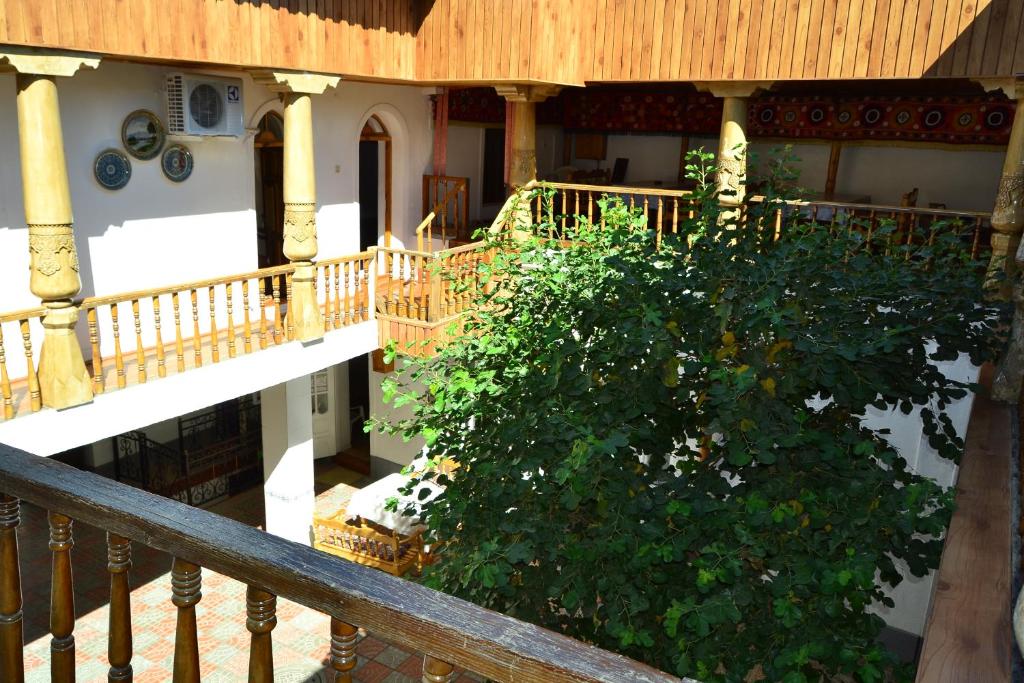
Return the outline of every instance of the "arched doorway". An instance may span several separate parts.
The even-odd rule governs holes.
[[[286,259],[283,253],[284,202],[283,197],[283,120],[280,114],[270,111],[260,120],[254,142],[255,164],[255,201],[257,228],[258,268],[266,268],[286,264]]]
[[[392,232],[391,218],[392,214],[392,138],[380,118],[372,114],[361,129],[359,149],[359,195],[360,217],[360,251],[379,244],[383,236],[383,246],[390,247]]]

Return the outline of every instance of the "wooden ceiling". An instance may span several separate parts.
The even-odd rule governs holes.
[[[82,50],[135,59],[245,67],[269,67],[338,73],[356,79],[452,83],[539,82],[580,85],[590,82],[946,78],[1009,77],[1024,73],[1023,2],[1019,0],[197,0],[0,0],[0,43]]]

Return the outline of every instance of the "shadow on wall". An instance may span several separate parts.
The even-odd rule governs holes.
[[[969,21],[970,5],[965,5],[963,17],[953,17],[953,21],[947,16],[943,25],[942,18],[922,16],[922,10],[927,9],[928,3],[921,3],[917,17],[904,16],[903,22],[913,21],[919,37],[923,28],[928,36],[927,43],[922,49],[915,44],[911,64],[923,58],[923,72],[925,77],[947,77],[954,74],[962,76],[1008,75],[1024,71],[1024,50],[1018,47],[1021,37],[1021,10],[1013,3],[992,2],[988,4]],[[928,33],[929,19],[936,30]]]
[[[428,15],[434,4],[434,0],[421,0],[417,3],[399,2],[388,0],[383,3],[373,3],[373,7],[367,7],[365,3],[331,3],[333,11],[326,9],[323,3],[308,3],[304,0],[280,0],[278,11],[284,11],[290,14],[314,15],[322,19],[352,25],[358,25],[366,29],[385,29],[387,33],[416,34],[421,26],[424,17]],[[258,7],[266,4],[265,0],[233,0],[237,4]]]

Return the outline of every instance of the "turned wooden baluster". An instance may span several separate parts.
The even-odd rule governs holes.
[[[107,536],[108,558],[108,571],[110,575],[110,601],[108,634],[108,659],[110,666],[108,673],[108,682],[133,681],[133,670],[131,665],[133,642],[131,621],[130,592],[128,573],[132,565],[131,554],[131,544],[129,540],[108,532]]]
[[[589,190],[587,192],[587,219],[589,224],[593,227],[593,192]]]
[[[243,348],[245,353],[248,354],[252,351],[252,336],[250,312],[249,301],[249,280],[243,280],[242,283],[243,308],[244,312],[243,333]]]
[[[74,544],[72,533],[73,520],[64,515],[51,511],[48,515],[50,536],[49,547],[52,552],[52,569],[50,610],[51,654],[51,681],[58,683],[73,682],[75,678],[75,640],[73,634],[75,616],[72,569],[70,552]]]
[[[360,312],[360,319],[367,322],[370,318],[370,308],[371,304],[370,297],[370,280],[371,274],[370,263],[368,260],[366,269],[354,275],[358,279],[357,284],[358,305]]]
[[[236,339],[235,341],[236,332],[233,315],[233,293],[234,283],[230,282],[225,284],[226,294],[227,320],[227,333],[228,355],[230,359],[236,357]]]
[[[356,645],[358,631],[356,627],[332,617],[331,626],[330,662],[334,673],[334,683],[352,683],[351,672],[357,664]]]
[[[336,271],[336,286],[341,288],[339,294],[340,298],[339,303],[341,310],[339,321],[342,326],[355,322],[356,310],[354,302],[358,301],[357,282],[358,275],[353,264],[339,264],[340,272]]]
[[[422,269],[419,277],[420,287],[420,319],[424,321],[428,320],[429,304],[429,295],[431,288],[431,278],[439,276],[439,273],[433,272],[433,267],[437,265],[437,258],[432,258],[428,260],[424,260],[421,264]]]
[[[112,303],[110,307],[112,327],[115,351],[115,363],[117,384],[118,388],[124,388],[126,385],[126,375],[123,356],[120,339],[119,318],[119,308],[117,303]]]
[[[343,325],[346,313],[342,285],[344,278],[343,274],[346,267],[346,263],[340,263],[332,265],[331,274],[332,290],[329,290],[329,296],[333,297],[333,306],[332,329],[336,329]]]
[[[159,295],[152,296],[152,304],[154,315],[154,324],[156,335],[156,353],[158,377],[166,377],[166,368],[165,353],[161,329],[160,299]]]
[[[29,319],[19,320],[19,324],[23,342],[24,353],[26,360],[26,367],[30,398],[30,406],[32,411],[36,412],[40,410],[42,406],[38,376],[33,359],[33,354]]]
[[[333,313],[333,304],[331,296],[330,278],[331,264],[323,265],[323,292],[325,301],[324,304],[324,332],[328,332],[332,329]],[[319,279],[319,265],[318,267],[316,279]]]
[[[259,328],[259,345],[261,349],[266,349],[268,345],[267,338],[267,317],[266,315],[267,297],[264,290],[263,280],[261,279],[258,286],[259,290],[260,321]]]
[[[422,683],[452,683],[455,677],[454,666],[442,660],[426,655],[424,655],[423,668]]]
[[[292,272],[284,274],[286,300],[289,306],[293,305],[292,286]],[[285,319],[286,327],[286,338],[289,342],[294,339],[294,328],[292,316],[286,315]]]
[[[561,230],[560,234],[563,236],[565,235],[566,227],[567,202],[567,196],[564,188],[561,192],[561,201],[562,199],[561,208]]]
[[[136,360],[138,380],[139,383],[146,383],[145,353],[142,343],[141,322],[139,311],[139,301],[136,299],[132,299],[131,304],[136,340]]]
[[[23,647],[23,620],[17,530],[20,521],[19,500],[0,492],[0,680],[12,683],[24,683]]]
[[[197,368],[202,366],[202,345],[199,321],[198,294],[196,289],[191,289],[190,293],[193,323],[193,339],[192,339],[194,358],[194,365]]]
[[[178,291],[172,294],[172,305],[174,318],[175,332],[175,342],[176,368],[179,373],[185,371],[184,352],[184,346],[181,326],[179,296]]]
[[[281,299],[280,280],[278,276],[272,274],[271,278],[272,296],[275,314],[274,321],[273,338],[275,344],[280,344],[283,339],[283,333]]]
[[[179,558],[174,558],[172,566],[172,603],[178,608],[177,617],[173,666],[173,683],[200,683],[200,671],[195,606],[201,599],[201,570],[199,566]]]
[[[211,350],[213,363],[218,363],[220,359],[219,346],[219,336],[216,321],[215,301],[216,295],[215,286],[211,285],[207,287],[208,292],[210,327],[210,336]]]
[[[247,616],[246,624],[247,630],[251,633],[248,678],[249,683],[273,683],[274,673],[272,641],[271,633],[277,623],[276,612],[276,596],[253,586],[248,586],[246,598]]]
[[[102,357],[99,344],[99,338],[97,316],[96,308],[90,308],[87,312],[87,322],[92,358],[93,393],[96,394],[102,393],[104,388],[103,376]],[[2,355],[2,339],[0,339],[0,355]]]
[[[13,418],[14,413],[13,404],[13,395],[6,365],[6,358],[3,337],[2,324],[0,324],[0,395],[3,401],[3,414],[5,420]]]
[[[399,284],[397,281],[399,276],[396,275],[397,254],[385,254],[386,261],[385,265],[387,274],[387,295],[386,312],[390,314],[397,314],[397,292],[396,288]],[[387,259],[390,255],[390,265],[387,264]]]

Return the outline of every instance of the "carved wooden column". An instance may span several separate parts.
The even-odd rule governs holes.
[[[718,169],[716,184],[720,194],[719,203],[727,209],[740,206],[744,200],[747,165],[747,142],[746,131],[749,97],[759,90],[770,87],[771,82],[733,81],[734,82],[695,83],[698,90],[706,91],[719,98],[723,98],[723,110],[716,164]]]
[[[288,303],[288,327],[294,330],[295,339],[306,341],[322,338],[324,328],[323,317],[316,299],[315,286],[316,269],[312,262],[317,253],[315,170],[311,95],[323,94],[328,87],[336,87],[341,77],[297,72],[258,71],[253,73],[254,80],[283,95],[284,103],[284,170],[283,187],[284,209],[284,254],[296,267],[292,280],[292,286]]]
[[[100,60],[94,55],[42,52],[0,46],[0,64],[6,63],[16,71],[18,123],[25,217],[29,233],[30,267],[30,288],[47,309],[43,322],[45,334],[39,357],[38,374],[42,404],[52,408],[64,408],[88,402],[93,398],[90,379],[75,333],[78,311],[71,301],[80,291],[79,266],[73,232],[73,218],[63,142],[56,78],[72,76],[81,67],[95,68]]]
[[[509,176],[509,184],[511,192],[517,192],[530,182],[536,179],[537,173],[536,142],[536,104],[555,94],[561,89],[557,86],[502,85],[495,88],[498,93],[512,104],[512,120],[511,131],[506,131],[506,135],[511,134]],[[514,211],[511,233],[513,237],[525,237],[531,228],[532,218],[528,202],[522,201]]]
[[[0,680],[20,683],[24,682],[23,647],[23,625],[22,596],[17,536],[17,530],[20,520],[18,499],[0,493]]]
[[[1009,300],[1012,294],[1012,277],[1018,270],[1016,255],[1021,242],[1021,235],[1024,230],[1024,84],[1009,83],[1001,85],[1001,89],[1017,103],[1015,114],[991,219],[992,231],[991,239],[992,253],[987,275],[987,287],[994,299]]]
[[[1013,403],[1018,402],[1024,377],[1024,289],[1014,276],[1024,265],[1021,236],[1024,229],[1024,82],[1009,81],[981,81],[986,90],[1000,89],[1017,103],[1015,114],[991,220],[992,230],[991,241],[992,253],[986,276],[986,289],[990,297],[1001,300],[1014,300],[1015,307],[1008,346],[998,364],[992,384],[992,396],[997,400]]]
[[[536,104],[556,94],[561,89],[557,86],[539,85],[502,85],[495,88],[498,94],[513,104],[513,117],[509,185],[514,189],[519,189],[536,178],[537,172],[536,145]]]

